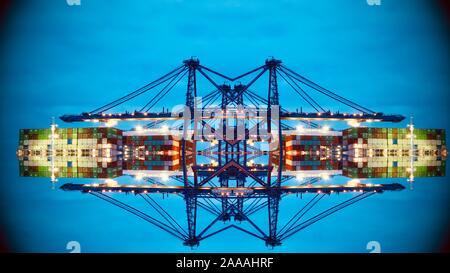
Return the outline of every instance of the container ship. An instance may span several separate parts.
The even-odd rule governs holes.
[[[19,133],[19,146],[17,151],[17,155],[19,159],[19,171],[21,176],[48,177],[52,176],[74,178],[106,178],[122,176],[122,166],[120,152],[122,145],[122,131],[114,128],[53,128],[51,129],[21,129]]]

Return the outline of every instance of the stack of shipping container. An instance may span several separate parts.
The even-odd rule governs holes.
[[[414,129],[412,137],[409,128],[350,128],[343,131],[343,146],[348,159],[344,161],[343,171],[343,175],[355,178],[409,177],[412,169],[414,177],[431,176],[441,176],[445,175],[445,160],[443,160],[441,155],[446,153],[445,140],[445,131],[440,129]],[[411,147],[411,136],[413,142]]]
[[[373,128],[361,127],[359,128],[350,128],[343,131],[343,146],[349,156],[369,156],[370,150],[378,155],[388,155],[409,156],[411,148],[411,134],[409,129],[405,128]],[[414,129],[413,134],[413,141],[415,154],[421,156],[434,155],[439,156],[445,149],[445,130],[439,129]]]
[[[124,169],[129,170],[164,170],[173,171],[181,169],[181,140],[175,136],[169,135],[157,135],[151,134],[147,135],[143,134],[132,134],[124,133]],[[187,161],[187,165],[192,164],[193,160],[193,151],[194,145],[192,141],[186,141]]]
[[[122,134],[121,130],[110,128],[56,128],[53,134],[51,129],[22,129],[19,133],[19,146],[17,152],[19,159],[19,171],[21,176],[26,176],[49,177],[53,174],[58,177],[93,178],[109,178],[122,175],[121,161],[118,156],[122,145]]]
[[[337,170],[341,169],[341,162],[340,158],[341,152],[341,136],[336,134],[332,135],[320,134],[322,135],[288,135],[283,137],[285,152],[285,169],[290,171],[303,170]],[[277,162],[278,158],[273,159]]]
[[[174,137],[170,135],[124,135],[124,169],[129,170],[178,170],[180,163],[180,141],[174,139]]]

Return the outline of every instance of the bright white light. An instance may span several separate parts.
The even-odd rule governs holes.
[[[137,125],[135,128],[135,131],[140,132],[142,132],[144,130],[142,126],[141,125]]]
[[[303,181],[304,177],[302,174],[297,174],[296,176],[296,180],[300,182]]]
[[[299,131],[301,131],[305,128],[301,125],[297,125],[299,126],[296,126],[296,130]]]
[[[347,182],[348,187],[349,186],[354,187],[359,185],[360,184],[360,180],[358,179],[353,179]]]
[[[169,129],[170,128],[166,125],[162,125],[161,128],[162,131],[168,131]]]
[[[321,176],[322,180],[326,180],[325,181],[330,179],[330,176],[327,174],[321,174]]]
[[[254,165],[254,160],[251,160],[247,162],[247,166],[251,166]]]
[[[169,180],[169,175],[165,173],[164,173],[160,175],[161,181],[166,182]]]
[[[320,129],[322,129],[322,131],[327,132],[331,129],[330,128],[329,126],[324,126]]]
[[[116,181],[112,179],[106,179],[105,182],[106,186],[116,186],[118,185],[117,181]]]
[[[146,175],[142,173],[138,173],[135,175],[135,179],[138,180],[142,180],[145,176]]]

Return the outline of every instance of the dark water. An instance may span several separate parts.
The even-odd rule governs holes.
[[[383,179],[381,183],[402,183],[406,190],[374,195],[319,222],[291,237],[273,250],[265,246],[264,242],[241,232],[229,230],[203,241],[195,251],[183,245],[181,241],[138,218],[88,194],[57,190],[59,185],[75,181],[61,178],[54,190],[48,178],[19,177],[15,153],[19,128],[48,128],[52,116],[68,113],[77,113],[97,107],[151,80],[193,55],[199,56],[202,62],[233,76],[261,64],[266,57],[273,55],[282,59],[286,65],[347,97],[378,111],[415,116],[416,127],[450,129],[448,117],[448,88],[449,84],[448,27],[440,8],[425,1],[383,1],[380,7],[369,7],[365,1],[348,1],[301,3],[286,1],[279,5],[262,2],[227,1],[214,5],[206,1],[195,2],[173,1],[122,4],[105,1],[82,1],[81,7],[69,7],[63,0],[12,5],[3,19],[0,71],[2,111],[2,128],[1,141],[3,156],[1,187],[2,235],[11,250],[31,252],[68,252],[65,247],[70,240],[80,242],[82,252],[366,252],[366,244],[371,241],[379,241],[382,252],[404,252],[435,251],[441,249],[448,232],[449,182],[447,177],[416,178],[411,191],[405,178]],[[181,224],[185,216],[184,200],[179,197],[154,195],[155,200],[166,208]],[[280,222],[285,221],[312,197],[286,196],[280,204]],[[300,106],[301,99],[285,92],[280,104],[292,110]],[[160,107],[182,102],[181,94],[175,92],[160,103]],[[136,196],[122,196],[129,204],[148,209]],[[322,210],[343,196],[325,196]],[[263,226],[267,221],[266,210],[252,217]],[[346,178],[336,177],[324,183],[343,183]],[[199,226],[204,226],[210,218],[199,219]],[[133,178],[124,177],[116,180],[124,183]],[[95,179],[85,179],[84,183],[96,183]],[[393,126],[404,127],[406,123]],[[198,20],[190,20],[194,15]]]

